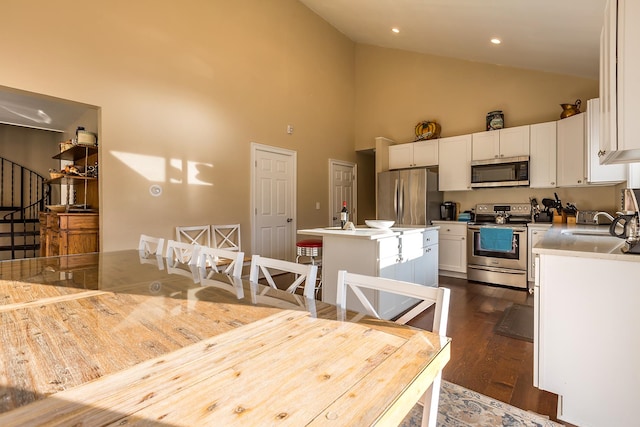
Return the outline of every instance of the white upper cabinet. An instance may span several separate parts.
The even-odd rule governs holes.
[[[472,136],[469,134],[460,136],[444,138],[439,138],[439,191],[464,191],[471,190],[471,156]]]
[[[397,169],[428,166],[438,166],[438,152],[439,144],[437,139],[395,145],[389,146],[389,169]]]
[[[640,162],[640,110],[638,102],[640,98],[640,80],[637,76],[640,72],[640,25],[637,24],[640,19],[640,2],[636,0],[609,0],[606,5],[603,30],[601,35],[600,64],[601,129],[599,147],[600,163],[606,164],[619,163]]]
[[[587,101],[586,134],[587,140],[586,155],[587,179],[590,184],[599,184],[620,183],[627,179],[627,164],[614,164],[610,165],[600,164],[598,154],[600,148],[599,144],[600,134],[600,99],[592,99]]]
[[[551,122],[536,124],[530,126],[530,188],[555,188],[557,185],[556,167],[557,163],[556,153],[557,139],[556,134],[557,130],[556,121]]]
[[[477,133],[472,134],[473,142],[472,160],[484,160],[498,158],[504,158],[522,156],[529,156],[529,143],[530,139],[529,132],[530,125],[521,126]]]
[[[562,119],[557,122],[557,181],[559,187],[564,187],[581,186],[586,185],[587,181],[584,161],[585,157],[585,113],[581,113]]]

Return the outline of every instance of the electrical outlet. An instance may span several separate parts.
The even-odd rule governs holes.
[[[294,125],[287,125],[287,134],[293,134],[294,129],[293,126]]]

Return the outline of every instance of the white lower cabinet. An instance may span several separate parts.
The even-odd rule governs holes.
[[[527,230],[528,236],[527,240],[528,252],[528,281],[532,283],[535,279],[535,258],[532,253],[532,248],[541,240],[543,236],[548,230],[552,225],[551,223],[531,223],[527,225]]]
[[[640,367],[640,311],[637,306],[640,298],[640,287],[637,279],[640,275],[640,264],[633,254],[616,259],[554,255],[538,254],[535,294],[536,320],[534,338],[534,382],[539,388],[559,395],[558,418],[572,424],[582,426],[627,426],[638,425],[638,414]]]
[[[440,275],[452,277],[465,278],[467,267],[467,222],[441,221],[434,221],[431,223],[440,227],[438,236],[439,240],[439,262],[438,267]]]

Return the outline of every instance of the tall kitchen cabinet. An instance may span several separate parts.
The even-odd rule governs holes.
[[[557,179],[559,187],[564,187],[581,186],[586,185],[587,180],[584,161],[585,157],[585,113],[581,113],[563,119],[557,122]]]
[[[472,136],[470,134],[453,137],[441,138],[438,140],[439,146],[439,171],[438,182],[440,191],[464,191],[471,190],[471,168],[472,146]]]
[[[600,92],[601,102],[600,107],[601,123],[599,147],[600,163],[606,164],[632,162],[640,162],[640,119],[640,107],[637,102],[640,97],[640,80],[637,76],[640,72],[640,26],[636,25],[640,18],[640,3],[636,0],[609,0],[606,5],[604,22],[600,43]]]
[[[557,173],[556,169],[557,163],[557,121],[530,125],[530,188],[555,188],[557,185]]]
[[[96,167],[98,160],[98,148],[94,146],[75,145],[52,158],[72,162],[83,171],[79,174],[68,174],[47,181],[48,184],[64,186],[66,191],[62,205],[66,205],[66,210],[62,212],[49,211],[40,213],[40,256],[53,256],[95,252],[99,251],[99,216],[98,212],[99,200],[97,172],[89,172],[90,167]]]

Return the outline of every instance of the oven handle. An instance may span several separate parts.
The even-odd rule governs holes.
[[[481,266],[469,265],[467,266],[469,269],[482,270],[496,272],[501,273],[518,275],[522,275],[527,273],[526,270],[521,270],[509,269],[487,266]]]
[[[510,228],[515,232],[526,232],[526,228],[514,226],[510,226],[506,225],[508,226],[501,226],[504,228]],[[468,230],[473,231],[480,231],[480,228],[483,226],[468,226]],[[500,227],[500,226],[501,225],[497,226]]]

